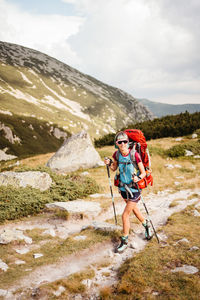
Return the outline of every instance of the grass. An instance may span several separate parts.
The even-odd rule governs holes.
[[[193,212],[194,207],[192,205],[180,213],[177,213],[170,217],[167,224],[163,229],[168,238],[166,247],[163,247],[157,243],[155,239],[145,247],[145,249],[141,252],[125,262],[121,267],[118,274],[119,278],[117,286],[110,290],[102,290],[101,295],[101,299],[114,299],[118,300],[129,299],[154,299],[171,300],[175,299],[179,300],[198,299],[200,292],[200,284],[199,272],[195,274],[189,275],[182,272],[174,273],[170,272],[175,268],[184,265],[191,265],[200,269],[200,249],[195,251],[190,251],[191,246],[196,246],[200,244],[199,229],[199,221],[197,217],[194,217]],[[178,243],[176,242],[183,238],[189,239],[189,243]],[[153,296],[155,292],[157,296]]]

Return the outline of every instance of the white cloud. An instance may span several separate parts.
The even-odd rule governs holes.
[[[199,35],[196,24],[196,18],[199,23],[195,10],[200,7],[194,0],[191,3],[186,1],[173,1],[173,5],[169,0],[160,1],[154,0],[101,0],[100,2],[91,0],[76,1],[77,7],[80,7],[82,13],[87,14],[87,18],[80,31],[73,39],[73,48],[81,59],[80,68],[86,72],[98,77],[100,79],[116,86],[120,87],[138,97],[145,97],[160,101],[168,96],[169,92],[174,93],[174,98],[178,99],[178,94],[186,93],[188,101],[200,102],[200,88],[199,75]],[[195,91],[199,96],[194,97],[194,85]],[[189,16],[187,10],[188,6],[191,11]],[[173,102],[173,94],[169,100]],[[180,97],[181,102],[184,97]]]
[[[78,62],[78,58],[75,52],[71,48],[68,42],[69,37],[77,33],[84,19],[80,17],[74,17],[59,15],[43,15],[31,14],[23,11],[13,4],[9,4],[4,0],[0,0],[0,40],[15,43],[38,50],[55,57],[69,64],[75,64]]]
[[[121,88],[137,97],[160,101],[164,100],[173,103],[183,102],[187,101],[200,103],[200,61],[199,57],[200,47],[199,29],[200,25],[200,0],[159,0],[95,0],[61,0],[67,4],[72,4],[77,16],[71,17],[60,15],[34,15],[20,11],[15,5],[10,5],[4,0],[0,0],[0,39],[34,48],[57,58],[70,65],[107,83]]]

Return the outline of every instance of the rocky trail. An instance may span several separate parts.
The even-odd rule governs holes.
[[[129,239],[129,246],[124,253],[119,254],[114,251],[116,245],[110,242],[103,242],[77,253],[62,257],[56,264],[50,264],[38,267],[31,272],[25,273],[23,277],[16,282],[8,289],[1,289],[0,292],[2,299],[18,300],[23,299],[34,299],[34,292],[37,299],[48,299],[45,295],[37,296],[37,292],[44,283],[50,283],[90,267],[94,270],[95,275],[92,279],[88,279],[83,282],[86,286],[87,296],[82,297],[81,294],[72,295],[70,299],[98,299],[98,294],[100,289],[105,286],[111,286],[117,282],[117,271],[121,264],[127,259],[133,256],[144,248],[148,242],[144,238],[144,231],[142,226],[137,224],[131,224],[132,232]],[[23,232],[28,229],[41,229],[53,237],[57,237],[67,238],[76,233],[76,239],[84,239],[84,229],[89,226],[98,229],[108,231],[116,229],[116,226],[106,222],[106,220],[113,218],[114,225],[113,210],[112,206],[105,211],[100,210],[97,216],[95,205],[103,198],[110,198],[110,194],[97,194],[91,196],[91,203],[95,206],[95,211],[90,210],[87,216],[82,219],[65,220],[59,219],[31,217],[23,221],[13,222],[0,226],[0,234],[6,231],[18,230]],[[189,189],[172,193],[169,189],[156,194],[151,193],[144,199],[149,211],[150,216],[156,230],[165,224],[169,216],[176,212],[183,210],[189,205],[194,204],[199,206],[199,202],[200,189],[190,190]],[[40,245],[32,243],[27,240],[25,245],[12,245],[15,249],[22,253],[35,248],[36,252],[40,252]],[[124,208],[124,204],[119,195],[115,195],[115,199],[116,211],[118,215],[122,214]],[[167,236],[161,231],[158,232],[161,248],[167,244]],[[53,295],[58,299],[65,289],[59,285],[57,292]],[[33,292],[31,298],[25,298],[25,292],[27,288]],[[105,261],[109,262],[108,266],[100,267],[97,265]],[[139,206],[142,212],[146,214],[141,200]],[[175,206],[169,206],[174,200],[178,200]],[[84,203],[87,205],[88,201]]]

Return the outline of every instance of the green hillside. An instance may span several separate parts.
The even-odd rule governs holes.
[[[15,155],[20,158],[32,155],[54,152],[60,147],[64,140],[63,136],[70,136],[70,133],[60,128],[55,124],[51,124],[33,117],[29,117],[14,115],[16,114],[10,115],[0,114],[0,149],[7,149],[6,153]],[[7,129],[10,128],[11,132]]]
[[[122,127],[127,125],[130,120],[133,122],[141,120],[142,121],[152,119],[153,115],[141,104],[133,97],[120,89],[110,86],[67,65],[49,56],[35,50],[9,43],[0,42],[0,112],[10,112],[22,116],[31,116],[44,121],[55,123],[72,133],[76,133],[83,129],[87,130],[92,137],[100,137],[106,133],[113,132]]]

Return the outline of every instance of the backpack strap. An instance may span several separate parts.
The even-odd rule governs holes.
[[[119,164],[119,154],[120,154],[119,150],[117,150],[116,155],[115,157],[118,164]]]
[[[150,156],[149,151],[150,150],[146,149],[146,152],[148,156],[149,164],[149,169],[151,169],[151,160]]]
[[[130,154],[131,160],[134,166],[137,170],[139,169],[137,164],[136,161],[135,155],[137,151],[136,151],[135,147],[133,147],[130,152]]]

